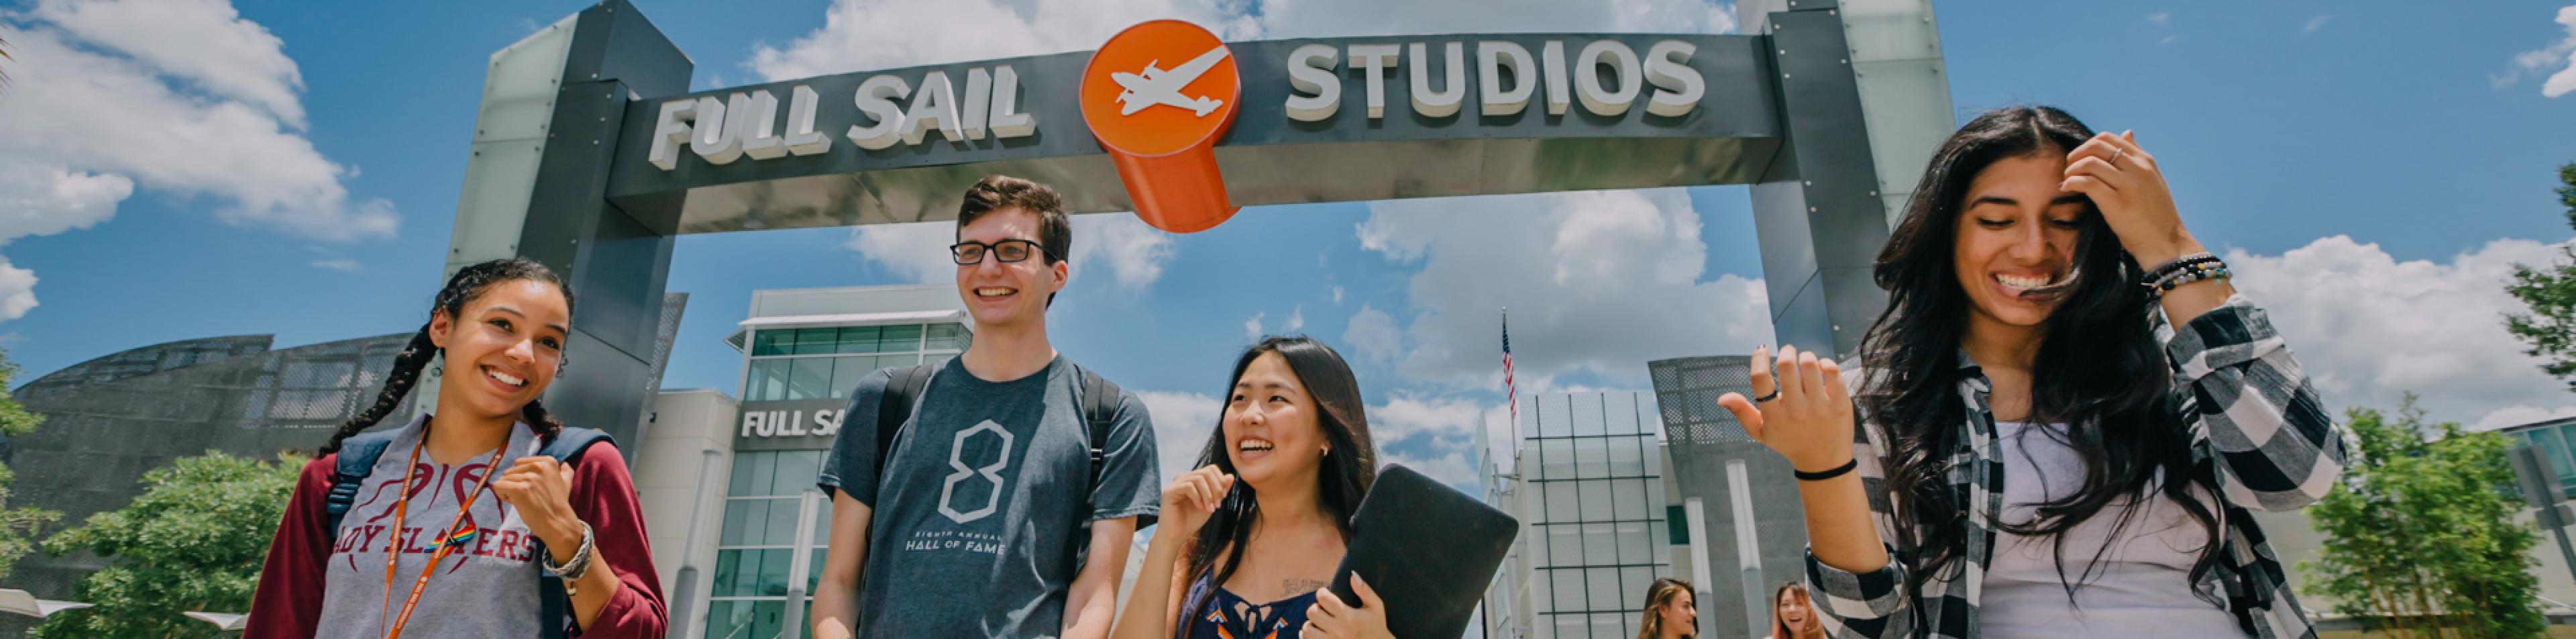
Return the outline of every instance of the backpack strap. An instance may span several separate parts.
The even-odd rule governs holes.
[[[1087,446],[1089,457],[1090,482],[1086,487],[1083,502],[1085,508],[1077,536],[1072,544],[1071,571],[1077,575],[1087,561],[1091,527],[1090,514],[1095,504],[1090,497],[1100,484],[1103,476],[1108,442],[1123,395],[1123,389],[1099,375],[1077,365],[1080,376],[1080,395],[1078,399],[1087,427]]]
[[[326,525],[334,536],[348,511],[352,508],[364,481],[371,473],[378,460],[393,440],[399,428],[354,435],[344,440],[337,451],[331,485],[325,497]]]
[[[542,639],[561,639],[569,636],[569,630],[578,624],[571,612],[569,595],[561,579],[541,572],[540,593],[538,610]],[[595,429],[566,426],[559,430],[553,440],[541,449],[541,453],[568,465],[590,446],[614,441],[606,432]],[[542,541],[533,541],[534,553],[541,554],[546,553]]]
[[[1088,428],[1088,443],[1091,486],[1096,488],[1100,483],[1105,467],[1106,448],[1123,395],[1123,389],[1087,369],[1079,369],[1081,374],[1082,408]]]
[[[876,432],[877,456],[874,466],[882,484],[882,477],[901,428],[912,414],[912,406],[925,390],[935,370],[930,363],[892,369],[891,377],[878,403]]]

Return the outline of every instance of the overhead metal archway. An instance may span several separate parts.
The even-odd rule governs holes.
[[[625,0],[605,0],[492,55],[446,268],[514,255],[539,260],[565,274],[582,296],[568,350],[580,373],[560,378],[546,398],[555,415],[635,441],[648,398],[636,392],[647,379],[674,237],[680,234],[951,219],[964,187],[987,174],[1006,173],[1043,181],[1063,192],[1075,213],[1124,211],[1133,206],[1110,160],[1081,118],[1074,98],[1091,51],[870,71],[689,93],[690,60]],[[1750,35],[1480,34],[1306,39],[1229,43],[1242,82],[1235,124],[1214,144],[1229,199],[1242,205],[1749,183],[1774,328],[1783,342],[1849,350],[1885,301],[1866,271],[1887,234],[1890,201],[1906,188],[1883,178],[1873,148],[1929,153],[1927,141],[1874,142],[1865,108],[1846,23],[1834,1],[1802,0],[1793,8],[1748,0],[1737,8]],[[1924,108],[1946,121],[1948,101],[1935,82]]]

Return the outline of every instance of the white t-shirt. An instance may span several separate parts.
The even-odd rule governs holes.
[[[1997,530],[1993,555],[1984,576],[1978,619],[1980,636],[1998,639],[2029,637],[2112,639],[2136,637],[2244,637],[2233,615],[2218,605],[2194,596],[2187,576],[2204,546],[2210,542],[2208,532],[2170,497],[2155,493],[2115,540],[2110,538],[2120,507],[2136,503],[2125,497],[2114,500],[2098,514],[2065,531],[2062,551],[2051,538],[2023,536]],[[2003,521],[2019,524],[2033,520],[2037,504],[2070,495],[2080,488],[2084,470],[2078,454],[2066,444],[2064,424],[1996,423],[1999,451],[2005,472]],[[2201,505],[2218,508],[2213,495],[2200,490]],[[2062,582],[2052,550],[2063,554],[2065,575]],[[2072,607],[2064,586],[2077,583]],[[2098,565],[2093,563],[2096,552],[2105,548]]]

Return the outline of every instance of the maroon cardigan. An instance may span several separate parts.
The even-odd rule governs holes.
[[[596,555],[619,576],[620,585],[593,623],[576,636],[624,639],[657,639],[664,636],[669,617],[651,557],[641,509],[627,465],[611,443],[591,446],[572,461],[575,475],[568,499],[577,516],[592,527]],[[336,453],[313,460],[304,467],[265,560],[243,636],[247,639],[309,639],[315,633],[324,602],[325,570],[336,532],[326,529],[325,499],[336,463]],[[523,614],[535,614],[524,605],[495,603],[496,610],[505,607]]]

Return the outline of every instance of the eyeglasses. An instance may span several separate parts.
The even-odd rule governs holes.
[[[953,260],[957,265],[968,266],[982,263],[988,253],[1003,263],[1015,263],[1024,261],[1033,255],[1054,255],[1044,246],[1034,241],[1022,239],[1006,239],[990,243],[969,240],[956,243],[950,247]]]

